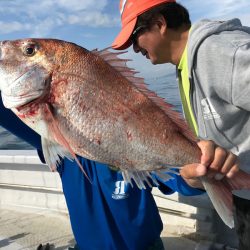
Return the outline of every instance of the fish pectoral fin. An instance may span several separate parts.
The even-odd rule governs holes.
[[[62,158],[66,157],[71,160],[73,160],[73,158],[69,152],[65,150],[62,146],[57,143],[52,141],[45,138],[42,138],[42,147],[43,153],[45,160],[49,167],[52,171],[56,171],[57,169],[57,167],[60,163]]]
[[[65,149],[69,151],[70,154],[80,168],[83,173],[89,181],[91,183],[92,183],[90,179],[87,174],[82,165],[78,159],[76,155],[72,149],[70,145],[61,132],[53,115],[53,113],[49,104],[47,104],[45,105],[46,109],[46,117],[49,122],[48,121],[49,128],[53,135],[55,140],[59,143],[64,146]]]

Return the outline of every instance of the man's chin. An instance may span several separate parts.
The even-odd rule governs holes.
[[[169,63],[169,61],[159,60],[156,59],[158,58],[151,58],[149,59],[151,62],[151,64],[155,65]]]
[[[160,63],[158,59],[154,57],[149,57],[151,56],[147,55],[147,59],[150,60],[151,64],[155,65]]]
[[[154,65],[158,64],[157,60],[155,60],[151,58],[149,58],[149,59],[153,65]]]

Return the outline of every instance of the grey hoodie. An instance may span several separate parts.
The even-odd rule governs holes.
[[[215,141],[219,145],[230,150],[240,158],[240,167],[250,173],[250,28],[242,26],[239,19],[233,19],[227,22],[203,20],[192,26],[188,41],[188,56],[189,78],[191,86],[191,104],[198,126],[198,136],[203,139]]]

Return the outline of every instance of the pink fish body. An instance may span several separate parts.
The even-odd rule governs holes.
[[[45,39],[23,39],[25,40],[7,41],[1,43],[0,84],[4,105],[9,108],[24,122],[41,135],[44,155],[47,163],[53,170],[59,160],[58,156],[75,158],[75,154],[119,168],[122,172],[125,180],[131,183],[132,178],[140,188],[145,188],[144,182],[150,178],[150,172],[154,172],[161,177],[175,168],[191,163],[200,162],[200,151],[192,134],[177,112],[173,111],[169,105],[146,88],[143,79],[135,77],[135,72],[126,67],[126,60],[119,59],[117,55],[107,50],[91,52],[77,45],[59,40]],[[248,174],[240,172],[237,185],[231,180],[225,178],[221,181],[212,182],[206,178],[202,178],[203,183],[217,211],[228,226],[233,227],[232,206],[232,189],[250,188],[250,179]]]

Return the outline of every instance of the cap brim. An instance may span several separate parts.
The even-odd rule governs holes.
[[[126,49],[131,46],[132,42],[131,43],[130,39],[129,39],[133,31],[137,21],[137,18],[135,18],[133,19],[123,27],[122,28],[122,29],[112,44],[112,48],[118,50],[122,50]]]

